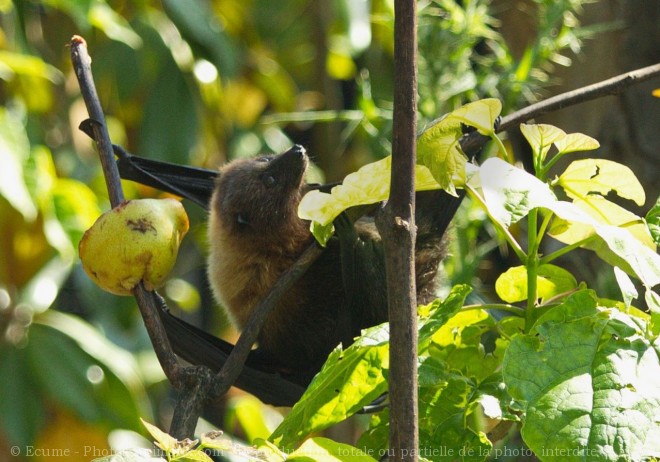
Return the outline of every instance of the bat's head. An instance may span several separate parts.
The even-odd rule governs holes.
[[[308,164],[308,158],[302,146],[294,145],[290,150],[278,155],[271,155],[233,161],[221,169],[210,204],[211,216],[211,226],[217,227],[216,231],[225,237],[230,236],[239,239],[280,242],[280,246],[291,239],[300,240],[301,236],[306,241],[309,236],[308,223],[299,218],[297,212],[299,202],[308,189],[304,177]]]

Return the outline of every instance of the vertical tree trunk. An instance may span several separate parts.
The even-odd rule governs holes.
[[[390,198],[378,220],[378,228],[382,236],[386,255],[386,261],[390,330],[390,368],[389,387],[391,404],[390,421],[390,459],[400,461],[416,461],[418,457],[418,417],[417,394],[417,340],[416,295],[414,272],[414,247],[416,230],[414,220],[415,197],[414,188],[414,175],[416,159],[416,109],[417,87],[416,52],[416,0],[395,0],[394,107],[392,169]]]

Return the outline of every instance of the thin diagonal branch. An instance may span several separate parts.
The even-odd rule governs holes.
[[[542,115],[605,96],[620,94],[633,85],[643,82],[652,78],[660,76],[660,63],[632,71],[583,87],[560,94],[518,110],[504,117],[497,129],[498,132],[505,131],[520,124]],[[484,145],[490,138],[481,135],[477,132],[473,132],[461,138],[461,146],[464,152],[469,153]]]

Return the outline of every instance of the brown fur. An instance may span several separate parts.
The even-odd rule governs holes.
[[[235,161],[222,168],[211,201],[208,235],[211,249],[208,261],[209,279],[216,297],[239,330],[245,325],[252,311],[282,274],[313,240],[308,223],[297,217],[298,203],[309,188],[303,180],[308,161],[301,148],[300,153],[286,153],[265,162],[263,158]],[[282,299],[266,321],[258,340],[260,350],[277,369],[315,372],[333,348],[347,336],[336,327],[339,311],[346,301],[338,241],[331,240],[321,257]],[[378,261],[355,268],[367,280],[356,304],[353,298],[353,306],[360,312],[352,313],[352,334],[358,334],[360,329],[386,321],[387,309],[383,261]],[[435,276],[441,252],[439,237],[424,241],[423,234],[429,232],[421,227],[417,242],[421,247],[416,256],[419,302],[426,302],[433,298]],[[373,225],[365,220],[355,226],[363,241],[379,244],[379,236]]]

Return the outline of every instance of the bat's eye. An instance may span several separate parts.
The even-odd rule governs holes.
[[[260,177],[264,185],[269,188],[275,185],[277,182],[274,176],[269,174],[264,174]]]
[[[261,156],[263,157],[258,157],[257,160],[259,162],[267,163],[271,161],[272,160],[272,156]]]
[[[249,221],[245,215],[239,213],[238,215],[237,213],[236,219],[237,223],[241,225],[248,225],[249,223]]]

